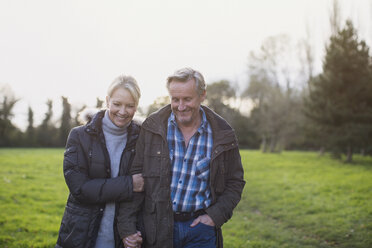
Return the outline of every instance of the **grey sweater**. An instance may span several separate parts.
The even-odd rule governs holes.
[[[102,127],[105,138],[106,144],[110,159],[111,165],[111,177],[117,177],[119,172],[120,161],[122,153],[126,145],[127,139],[127,126],[122,128],[116,126],[110,119],[108,114],[108,110],[106,110],[104,118],[102,120]],[[96,242],[95,248],[115,248],[114,233],[114,228],[113,230],[115,211],[115,202],[108,202],[106,204]]]

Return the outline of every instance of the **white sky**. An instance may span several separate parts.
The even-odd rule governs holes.
[[[97,97],[104,99],[107,87],[115,77],[121,74],[133,75],[139,83],[142,91],[140,106],[146,106],[152,103],[156,97],[166,95],[165,80],[168,75],[181,67],[190,66],[202,72],[208,84],[223,79],[227,79],[237,84],[242,88],[246,86],[247,60],[250,51],[258,50],[263,40],[269,36],[286,33],[295,41],[305,37],[306,22],[310,25],[317,54],[318,67],[320,68],[324,43],[329,37],[329,26],[328,15],[333,0],[146,0],[110,0],[106,1],[80,0],[0,0],[0,83],[10,85],[17,97],[21,99],[14,108],[15,117],[12,122],[23,128],[27,125],[27,109],[29,104],[34,111],[35,124],[39,123],[44,116],[47,99],[54,99],[54,119],[59,118],[61,109],[61,96],[66,96],[73,105],[80,108],[84,103],[94,107]],[[361,37],[371,44],[372,0],[342,0],[341,4],[343,20],[348,17],[352,19]]]

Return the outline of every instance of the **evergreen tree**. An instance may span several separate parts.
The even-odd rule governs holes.
[[[17,143],[16,136],[19,136],[19,130],[12,124],[11,120],[13,116],[13,109],[15,105],[19,99],[16,99],[13,92],[10,87],[11,86],[5,85],[0,85],[0,146],[12,146]]]
[[[60,145],[64,145],[66,141],[68,135],[72,125],[71,110],[71,106],[67,98],[62,96],[62,102],[63,108],[61,120],[60,133]]]
[[[26,144],[29,146],[34,146],[35,144],[35,136],[34,119],[34,113],[31,107],[29,105],[28,110],[28,125],[26,131]]]
[[[47,107],[47,112],[45,113],[45,117],[42,122],[41,126],[45,128],[47,128],[51,123],[51,119],[53,115],[53,101],[50,99],[48,99],[46,103]]]
[[[53,125],[52,121],[53,111],[53,101],[50,99],[48,99],[46,104],[48,109],[43,120],[41,124],[37,129],[37,144],[40,146],[49,147],[58,146],[58,141],[59,139],[58,132],[57,128]]]
[[[326,49],[326,54],[323,65],[323,72],[310,83],[310,87],[309,96],[306,102],[305,111],[307,115],[315,124],[314,129],[315,135],[322,138],[320,144],[331,150],[335,156],[339,156],[342,152],[347,155],[346,162],[352,162],[352,153],[369,146],[371,141],[367,139],[372,130],[372,96],[371,59],[369,56],[369,49],[364,41],[358,41],[357,33],[353,26],[351,21],[346,21],[346,27],[330,38],[330,43]]]

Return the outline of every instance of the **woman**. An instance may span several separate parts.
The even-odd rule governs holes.
[[[56,247],[60,248],[81,247],[107,247],[114,248],[123,246],[116,227],[117,206],[119,202],[130,200],[133,192],[141,192],[143,188],[143,182],[141,177],[134,177],[128,176],[128,171],[135,154],[135,145],[140,129],[140,124],[132,120],[137,108],[140,96],[140,90],[135,79],[129,76],[119,76],[109,87],[106,99],[107,109],[100,111],[94,115],[89,123],[72,129],[68,138],[64,155],[63,169],[66,183],[70,191],[60,229]]]

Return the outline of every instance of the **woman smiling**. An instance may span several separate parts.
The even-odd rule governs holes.
[[[133,192],[143,192],[143,182],[142,177],[129,177],[128,172],[135,154],[135,145],[140,129],[140,124],[132,120],[138,105],[140,94],[140,90],[135,79],[130,76],[118,76],[109,87],[106,99],[107,109],[100,111],[94,115],[89,123],[72,129],[68,138],[64,155],[63,169],[66,183],[70,191],[60,229],[56,247],[107,247],[114,248],[123,246],[116,227],[117,206],[119,202],[130,200]]]

